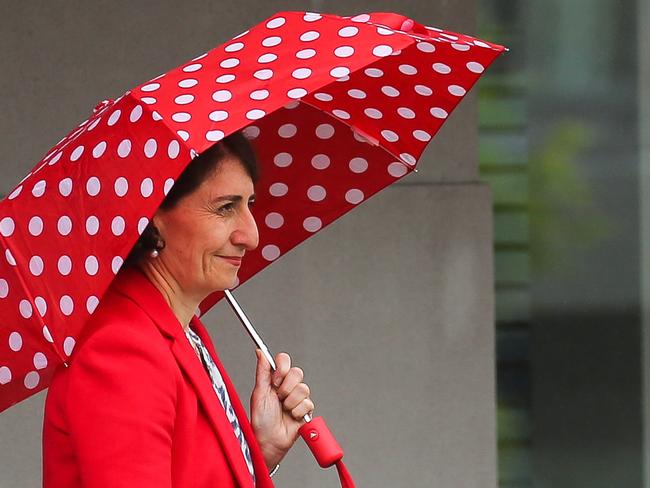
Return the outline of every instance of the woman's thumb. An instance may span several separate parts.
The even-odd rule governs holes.
[[[272,375],[271,366],[269,362],[265,356],[260,349],[256,349],[257,362],[255,384],[255,388],[264,387],[271,388]]]

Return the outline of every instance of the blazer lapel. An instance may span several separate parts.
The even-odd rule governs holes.
[[[182,327],[161,294],[140,271],[132,269],[120,270],[120,275],[125,274],[124,279],[117,278],[115,284],[117,290],[128,297],[143,309],[155,323],[163,334],[171,340],[171,351],[192,385],[207,417],[228,460],[234,476],[241,488],[255,488],[238,443],[224,410],[213,388],[209,377],[189,342]],[[238,398],[232,392],[232,387],[229,381],[226,384],[232,400]],[[242,418],[234,401],[233,406],[239,418]],[[248,441],[247,430],[242,430]],[[249,424],[246,420],[242,424]],[[267,486],[262,484],[257,487]]]
[[[268,473],[268,469],[259,445],[254,434],[245,409],[242,404],[232,383],[217,354],[212,341],[205,327],[197,317],[193,317],[191,326],[199,336],[211,355],[222,376],[230,397],[233,408],[238,418],[243,433],[249,446],[256,476],[256,484],[257,488],[273,488],[274,485]]]

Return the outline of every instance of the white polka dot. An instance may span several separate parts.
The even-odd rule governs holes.
[[[365,99],[367,95],[366,94],[363,90],[355,89],[350,89],[352,90],[348,90],[348,94],[351,98],[360,99]]]
[[[60,235],[65,236],[69,235],[72,230],[73,224],[72,219],[68,216],[61,216],[57,222],[57,229]]]
[[[226,90],[218,90],[213,93],[212,97],[214,101],[219,102],[225,102],[229,101],[232,97],[232,95],[230,91]]]
[[[115,182],[114,185],[114,189],[117,196],[122,197],[127,194],[128,188],[128,181],[126,178],[122,177],[118,177]]]
[[[115,256],[112,260],[111,264],[111,268],[114,274],[117,274],[122,266],[124,261],[122,260],[124,259],[119,256]]]
[[[130,154],[132,146],[131,141],[128,139],[124,139],[118,146],[117,152],[119,157],[124,158],[125,158]]]
[[[381,131],[381,134],[383,138],[389,142],[395,142],[400,139],[399,138],[398,134],[393,131],[385,129]]]
[[[466,51],[470,50],[470,46],[466,44],[454,43],[452,43],[452,47],[456,50],[461,51]]]
[[[218,83],[223,84],[229,83],[235,80],[236,76],[232,74],[227,74],[217,77],[215,81]]]
[[[303,17],[303,19],[307,22],[314,22],[319,20],[323,17],[321,15],[317,13],[307,12]]]
[[[254,77],[261,80],[267,80],[273,77],[274,73],[271,69],[262,69],[260,70],[259,70],[254,73]]]
[[[308,92],[305,89],[301,88],[295,88],[288,91],[287,94],[288,97],[294,99],[298,99],[302,98],[306,96]]]
[[[418,42],[416,45],[417,49],[425,53],[431,53],[436,51],[435,47],[431,43],[422,41],[423,42]]]
[[[377,45],[373,50],[373,55],[377,56],[378,57],[385,57],[391,55],[393,52],[393,48],[387,45]]]
[[[377,27],[377,33],[384,36],[391,35],[395,34],[395,31],[382,27]]]
[[[383,92],[386,96],[393,97],[398,97],[400,94],[399,90],[398,90],[394,87],[387,85],[381,88],[382,94]]]
[[[174,179],[170,178],[168,178],[165,182],[163,192],[165,196],[167,195],[173,186],[175,182]]]
[[[155,139],[151,138],[145,143],[144,150],[145,156],[150,159],[154,157],[157,151],[157,142]]]
[[[32,317],[33,311],[32,304],[27,300],[24,299],[20,301],[19,306],[19,311],[21,315],[23,318],[28,319]]]
[[[249,110],[246,114],[246,118],[249,120],[258,120],[264,117],[266,114],[263,110],[257,109],[252,109],[254,110]]]
[[[215,110],[217,111],[212,111],[209,115],[209,119],[216,122],[220,122],[225,120],[229,117],[229,113],[227,111],[219,110]]]
[[[390,175],[397,178],[402,176],[407,173],[407,168],[403,163],[399,162],[393,162],[388,165],[388,166],[387,170]]]
[[[117,217],[114,217],[111,223],[111,229],[112,233],[116,236],[119,236],[123,234],[125,229],[125,222],[124,218],[120,216],[115,216]]]
[[[401,160],[405,162],[410,165],[414,165],[416,162],[416,158],[412,155],[408,153],[404,152],[406,153],[401,153],[400,156]]]
[[[68,316],[72,314],[74,310],[74,304],[73,300],[70,296],[66,295],[65,295],[63,296],[62,296],[59,302],[59,307],[61,311],[64,315]]]
[[[369,21],[370,21],[370,15],[366,14],[360,14],[350,19],[351,21],[361,23],[365,23]]]
[[[151,92],[155,91],[159,89],[161,85],[158,83],[151,83],[141,87],[141,90],[144,92]]]
[[[433,67],[433,70],[440,74],[447,74],[451,73],[451,68],[447,65],[443,63],[434,63],[432,67]]]
[[[53,165],[57,163],[61,158],[63,154],[62,152],[58,152],[48,163],[48,165]]]
[[[36,306],[38,312],[41,317],[44,317],[47,311],[47,304],[44,298],[39,296],[35,297],[34,302]]]
[[[414,66],[407,64],[403,64],[399,66],[399,71],[404,74],[407,75],[413,75],[417,74],[417,70]]]
[[[308,31],[303,33],[300,37],[300,40],[304,42],[309,42],[317,39],[320,37],[320,33],[312,30],[313,31]]]
[[[293,159],[292,155],[286,152],[282,152],[277,154],[274,158],[274,164],[279,167],[286,167],[290,165],[292,163]]]
[[[63,346],[65,354],[69,357],[71,355],[76,344],[75,338],[71,337],[67,337],[64,342]]]
[[[258,63],[263,64],[274,62],[277,58],[277,55],[273,53],[266,53],[257,58]]]
[[[292,72],[292,77],[298,79],[305,79],[311,76],[312,72],[312,70],[308,68],[298,68]]]
[[[42,180],[41,180],[35,184],[32,190],[32,192],[33,196],[38,198],[42,196],[45,192],[46,188],[46,181]]]
[[[400,116],[407,119],[412,119],[416,117],[416,115],[414,111],[409,108],[405,107],[399,107],[397,111]]]
[[[328,102],[333,100],[333,97],[330,95],[326,93],[321,93],[323,92],[319,93],[316,93],[314,96],[317,100],[325,102]]]
[[[24,379],[24,387],[30,390],[35,389],[38,385],[40,381],[40,375],[35,371],[29,371],[31,372],[27,373]]]
[[[325,198],[327,193],[324,187],[320,185],[312,185],[307,191],[307,195],[310,200],[317,202],[321,201]]]
[[[285,138],[289,138],[293,137],[297,133],[297,129],[296,125],[292,124],[284,124],[279,128],[278,133],[280,137]]]
[[[237,52],[244,48],[244,44],[241,42],[236,42],[229,45],[224,48],[225,52],[230,52],[228,53]]]
[[[483,65],[477,62],[468,62],[466,66],[471,72],[479,74],[483,72],[485,68],[484,67]]]
[[[350,119],[351,117],[349,113],[343,110],[339,109],[336,109],[332,110],[333,115],[341,119],[346,120]]]
[[[413,131],[413,136],[418,140],[423,142],[427,142],[431,140],[431,135],[427,132],[423,130],[417,130]]]
[[[353,204],[357,204],[364,200],[364,195],[362,191],[358,189],[351,189],[346,192],[345,196],[345,200],[349,203]]]
[[[246,127],[243,131],[244,135],[250,140],[256,139],[259,135],[261,131],[260,131],[259,127],[251,125],[251,126]]]
[[[424,85],[416,85],[415,88],[416,93],[423,96],[429,96],[433,93],[432,89]]]
[[[72,269],[72,262],[70,258],[68,256],[64,255],[59,258],[57,264],[58,271],[63,275],[65,276],[69,275]]]
[[[52,343],[54,342],[50,332],[47,326],[45,324],[42,329],[42,333],[44,337],[48,342]]]
[[[35,216],[30,219],[28,226],[29,233],[33,236],[38,236],[42,233],[44,225],[42,220],[39,216]]]
[[[259,100],[264,100],[269,97],[270,94],[268,90],[264,89],[259,89],[261,90],[255,90],[251,92],[249,96],[251,99],[261,101]]]
[[[178,86],[182,88],[191,88],[197,85],[198,84],[198,80],[190,78],[188,78],[180,81],[179,80]]]
[[[280,249],[275,245],[267,245],[263,247],[262,251],[262,255],[266,260],[271,261],[275,260],[276,259],[280,256]]]
[[[364,111],[365,115],[373,119],[381,119],[383,116],[382,112],[377,109],[373,108],[365,108]]]
[[[351,159],[349,163],[349,167],[352,172],[357,173],[362,173],[366,171],[368,167],[368,161],[365,159],[360,157],[356,157]]]
[[[202,64],[198,63],[194,63],[184,67],[182,70],[184,72],[190,73],[191,72],[195,72],[201,69],[202,68]]]
[[[288,187],[287,185],[283,183],[277,182],[278,183],[273,183],[269,188],[269,192],[272,196],[279,197],[286,195],[288,191]]]
[[[95,296],[90,296],[86,301],[86,309],[88,313],[92,315],[96,309],[99,304],[99,299]]]
[[[33,363],[35,368],[39,370],[45,369],[46,368],[48,364],[47,358],[42,352],[38,352],[34,354],[33,359]]]
[[[330,71],[330,75],[335,78],[340,78],[348,76],[350,72],[349,68],[345,67],[335,67]]]
[[[190,135],[187,131],[181,130],[179,130],[176,132],[179,137],[185,141],[189,140],[190,136]]]
[[[220,62],[220,67],[226,69],[234,68],[240,64],[240,60],[237,58],[228,58]]]
[[[338,36],[346,38],[356,36],[360,30],[356,27],[352,26],[348,26],[343,28],[341,28],[338,32]]]
[[[183,94],[185,95],[180,95],[175,98],[174,102],[179,105],[184,105],[189,104],[193,102],[195,98],[193,95],[189,94]]]
[[[458,85],[450,85],[448,88],[449,93],[455,96],[456,96],[460,97],[465,95],[466,94],[466,90],[462,87]]]
[[[346,58],[351,56],[354,55],[355,51],[353,47],[349,46],[342,46],[337,48],[336,48],[334,52],[335,56],[342,58]]]
[[[0,298],[6,298],[8,295],[9,291],[9,287],[8,282],[4,279],[0,279]]]
[[[384,74],[382,70],[375,68],[368,68],[363,72],[368,76],[374,78],[379,78],[383,76]]]
[[[303,49],[297,52],[296,55],[297,58],[305,60],[305,59],[309,59],[315,56],[318,53],[313,49],[309,48],[307,49]]]
[[[435,117],[440,119],[444,119],[448,117],[448,112],[443,109],[438,107],[434,107],[430,109],[430,111],[431,115]]]
[[[440,34],[441,36],[451,40],[458,40],[458,37],[453,35],[448,34],[449,33],[442,33]]]
[[[316,136],[321,139],[329,139],[334,135],[335,131],[334,127],[332,125],[328,124],[320,124],[316,129]]]
[[[184,112],[177,112],[172,115],[172,120],[179,123],[184,123],[190,121],[192,117],[190,113]]]
[[[138,233],[140,236],[147,226],[150,220],[146,217],[141,217],[138,222],[137,227]]]
[[[91,255],[86,258],[85,263],[85,267],[86,271],[89,275],[93,276],[97,274],[99,269],[99,264],[98,259],[94,256]]]
[[[89,178],[86,184],[86,190],[89,196],[97,196],[99,193],[101,188],[101,184],[99,179],[98,178],[93,176],[93,177]]]
[[[276,212],[270,212],[265,218],[265,223],[269,228],[276,229],[281,228],[284,223],[284,219],[282,215]]]
[[[271,36],[262,40],[262,45],[265,47],[274,47],[278,45],[282,42],[282,38],[278,36]]]
[[[75,148],[70,157],[70,161],[75,162],[81,157],[84,151],[84,146],[77,146],[79,147]]]
[[[89,216],[86,221],[86,230],[89,235],[96,235],[99,229],[99,223],[100,225],[98,218],[95,216]]]
[[[31,273],[35,276],[39,276],[43,273],[44,265],[42,258],[39,256],[32,256],[30,259],[29,264],[29,268]]]
[[[19,196],[21,192],[23,187],[21,186],[17,186],[8,197],[9,200],[12,200]]]
[[[266,27],[270,29],[274,29],[280,27],[285,24],[286,20],[284,17],[277,17],[267,22]]]
[[[108,126],[113,126],[118,122],[121,115],[121,110],[117,109],[110,115],[107,122]]]
[[[104,153],[107,147],[107,143],[104,141],[102,141],[96,145],[93,149],[92,153],[94,158],[100,158]]]
[[[23,345],[23,343],[22,336],[17,332],[12,332],[9,336],[9,346],[12,351],[17,352],[21,350]]]
[[[319,230],[322,226],[322,223],[321,219],[315,216],[311,216],[304,219],[303,224],[303,228],[308,231],[311,232],[315,232]]]
[[[8,383],[12,380],[12,375],[11,370],[7,367],[6,366],[2,366],[1,368],[0,366],[0,385],[4,385]]]
[[[142,106],[138,105],[131,111],[129,119],[133,123],[137,122],[141,117],[143,113],[143,110]]]
[[[14,266],[17,264],[13,255],[9,249],[6,249],[5,252],[5,257],[9,265]]]
[[[327,155],[323,154],[316,154],[311,160],[311,162],[312,166],[316,169],[321,170],[325,169],[330,166],[331,161],[329,157]]]
[[[213,142],[217,142],[224,138],[225,137],[225,133],[223,131],[219,130],[211,130],[206,133],[206,136],[205,136],[207,140]]]

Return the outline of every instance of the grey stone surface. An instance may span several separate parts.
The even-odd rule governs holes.
[[[490,196],[486,187],[476,185],[476,134],[475,105],[470,98],[453,115],[427,151],[418,174],[411,175],[304,244],[237,292],[274,351],[288,350],[306,371],[320,413],[324,415],[346,450],[348,463],[360,486],[456,486],[486,488],[496,487],[495,399]],[[0,181],[0,194],[13,187],[56,141],[87,115],[101,98],[116,97],[130,87],[212,47],[281,9],[316,10],[348,14],[371,10],[400,11],[422,22],[470,33],[474,31],[473,1],[318,1],[304,2],[244,0],[234,3],[207,1],[73,1],[61,2],[2,2],[0,13],[4,23],[0,33],[0,86],[4,113],[0,123],[3,177]],[[0,414],[0,487],[36,487],[40,485],[40,438],[43,393]],[[248,338],[223,304],[205,318],[240,392],[250,392],[255,359]],[[319,470],[304,446],[295,448],[276,477],[277,484],[284,487],[337,486],[335,472]]]

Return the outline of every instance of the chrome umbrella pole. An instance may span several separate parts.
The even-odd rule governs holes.
[[[273,371],[276,371],[277,369],[274,359],[268,348],[233,295],[230,290],[224,290],[225,295],[231,307],[255,344],[261,350],[263,354],[269,362]],[[307,414],[302,418],[307,422],[311,422],[312,418],[311,414]]]

